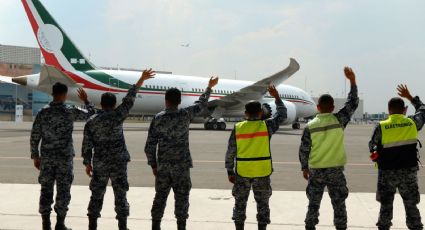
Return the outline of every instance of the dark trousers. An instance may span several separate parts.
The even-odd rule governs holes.
[[[306,192],[307,196],[309,200],[308,211],[306,216],[305,223],[307,227],[312,227],[316,226],[319,222],[319,210],[325,187],[327,187],[334,211],[334,224],[337,229],[347,229],[347,213],[346,208],[345,201],[348,196],[348,189],[346,185],[346,181],[345,176],[343,172],[343,168],[329,168],[327,169],[311,169],[307,187]]]
[[[257,220],[259,224],[270,224],[270,217],[269,200],[272,194],[272,191],[270,177],[254,178],[247,178],[236,176],[236,180],[233,188],[232,193],[235,199],[235,205],[233,211],[233,220],[237,223],[243,223],[246,219],[246,211],[247,203],[249,196],[251,188],[252,188],[257,205]]]
[[[160,166],[158,169],[155,184],[155,190],[156,192],[151,211],[152,219],[158,221],[162,219],[166,205],[167,200],[171,189],[173,189],[175,201],[175,209],[174,213],[177,220],[184,220],[188,219],[189,215],[188,213],[189,209],[189,196],[192,185],[191,180],[190,173],[190,169],[186,167],[172,166]]]
[[[96,218],[101,217],[100,213],[102,209],[103,205],[104,196],[109,179],[111,180],[112,185],[114,193],[115,201],[115,210],[117,219],[122,218],[127,218],[129,215],[129,204],[126,197],[129,186],[127,176],[127,163],[109,164],[101,163],[94,164],[93,176],[90,183],[90,189],[92,193],[89,204],[88,209],[88,216]]]
[[[417,205],[420,201],[420,197],[418,185],[417,171],[417,167],[410,169],[388,170],[379,170],[378,180],[377,199],[381,204],[379,219],[377,225],[383,229],[388,229],[392,226],[393,210],[393,202],[397,188],[402,198],[405,207],[406,217],[406,224],[409,229],[419,230],[423,229],[423,225],[421,221],[421,216]]]
[[[41,163],[40,172],[38,180],[41,186],[40,200],[39,205],[39,210],[40,214],[45,215],[50,215],[52,210],[51,206],[53,203],[54,186],[55,182],[57,191],[55,204],[54,209],[58,216],[62,216],[65,217],[67,213],[69,204],[71,199],[71,195],[70,191],[74,176],[73,173],[73,163],[72,159],[52,159],[42,158]]]

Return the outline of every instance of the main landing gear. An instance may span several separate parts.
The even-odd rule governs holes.
[[[296,122],[292,124],[292,129],[297,130],[298,130],[302,127],[301,126],[299,122]]]
[[[211,118],[205,123],[204,124],[204,128],[207,130],[225,130],[226,128],[226,124],[223,118],[219,119]]]

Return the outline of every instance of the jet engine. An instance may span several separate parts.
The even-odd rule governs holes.
[[[296,106],[291,102],[284,101],[284,103],[287,109],[287,118],[282,124],[286,125],[293,124],[297,119],[296,114],[297,114],[296,110]],[[267,103],[263,103],[263,114],[264,114],[263,118],[269,118],[273,116],[276,112],[276,104],[273,102],[269,102]]]

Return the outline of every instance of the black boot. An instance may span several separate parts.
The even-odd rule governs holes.
[[[59,216],[58,214],[57,218],[56,227],[55,225],[55,230],[73,230],[71,229],[66,227],[65,224],[65,216]]]
[[[235,222],[235,224],[236,230],[244,230],[244,222]]]
[[[119,218],[118,220],[118,224],[119,230],[128,230],[127,225],[127,219],[126,217],[124,218]]]
[[[258,230],[266,230],[267,228],[267,224],[265,224],[261,223],[261,225],[259,222],[258,226]]]
[[[177,229],[180,230],[186,230],[186,220],[177,220]]]
[[[97,230],[97,218],[91,217],[89,217],[89,230]]]
[[[308,230],[316,230],[315,226],[305,226],[305,229]]]
[[[50,215],[42,215],[42,229],[45,230],[51,230],[51,226]]]
[[[152,230],[161,230],[160,225],[161,225],[161,221],[159,220],[152,220]]]

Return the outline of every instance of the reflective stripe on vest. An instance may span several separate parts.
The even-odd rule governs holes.
[[[418,161],[417,152],[417,143],[418,131],[415,122],[411,119],[406,117],[402,114],[393,114],[386,120],[380,122],[380,126],[382,135],[381,144],[379,152],[378,165],[379,169],[398,169],[409,168],[417,166]]]
[[[312,121],[308,123],[308,128],[310,132],[312,143],[311,151],[309,157],[309,167],[314,169],[315,168],[325,168],[340,167],[346,165],[346,156],[344,144],[344,132],[339,121],[333,114],[329,113],[323,114],[318,114]]]
[[[240,122],[235,125],[235,134],[237,147],[236,162],[236,171],[239,176],[243,177],[252,178],[265,177],[271,175],[272,171],[272,163],[270,151],[270,140],[266,122],[261,120],[259,121],[246,121]]]

